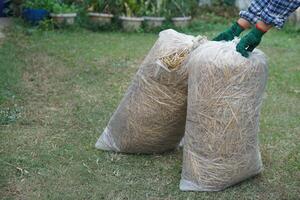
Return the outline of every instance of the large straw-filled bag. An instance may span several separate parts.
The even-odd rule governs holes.
[[[167,30],[161,32],[157,41],[141,65],[131,84],[117,109],[114,113],[105,129],[96,144],[96,148],[104,150],[109,150],[128,153],[155,153],[168,151],[176,148],[184,133],[185,125],[187,97],[187,71],[184,64],[190,52],[195,48],[206,41],[203,37],[195,37],[179,33],[173,30]]]
[[[261,172],[262,166],[257,135],[259,128],[259,116],[263,93],[266,85],[267,77],[267,62],[263,53],[259,50],[255,50],[248,59],[244,58],[235,50],[236,46],[236,41],[231,42],[208,42],[198,48],[191,53],[187,66],[189,72],[188,85],[188,103],[186,128],[184,140],[183,167],[180,189],[186,191],[218,191],[257,174]]]

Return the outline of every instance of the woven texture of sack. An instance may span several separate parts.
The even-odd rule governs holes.
[[[128,153],[155,153],[168,151],[177,147],[184,133],[186,117],[187,93],[187,72],[185,63],[191,51],[207,40],[201,36],[195,37],[179,33],[173,30],[166,30],[159,33],[159,38],[141,65],[131,84],[117,109],[112,116],[106,128],[96,143],[96,148],[104,150],[109,150]]]
[[[268,71],[266,58],[261,51],[255,50],[248,59],[244,58],[235,50],[237,41],[229,42],[207,42],[192,52],[187,65],[189,77],[188,80],[188,99],[187,118],[184,142],[183,164],[182,177],[180,185],[180,189],[186,191],[218,191],[230,186],[259,173],[262,169],[262,165],[258,143],[259,119],[260,110],[263,94],[266,84]]]

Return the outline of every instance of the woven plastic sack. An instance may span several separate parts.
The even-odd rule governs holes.
[[[173,30],[167,30],[161,32],[157,41],[141,65],[131,84],[117,109],[112,116],[106,128],[96,143],[96,148],[103,150],[110,150],[118,152],[133,153],[155,153],[168,151],[177,147],[184,133],[185,125],[187,97],[187,71],[184,64],[190,52],[206,40],[201,37],[195,37],[179,33]]]
[[[257,134],[259,130],[259,116],[263,93],[266,85],[267,77],[267,62],[263,53],[256,49],[247,60],[236,51],[236,41],[232,42],[208,42],[193,51],[187,64],[189,72],[188,87],[188,103],[186,128],[184,140],[183,167],[180,185],[180,189],[184,191],[219,191],[257,174],[261,172],[262,167]]]

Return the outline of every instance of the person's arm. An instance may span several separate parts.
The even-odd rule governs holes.
[[[243,18],[239,18],[237,21],[238,24],[242,27],[243,27],[244,31],[246,29],[249,29],[251,27],[251,23],[247,20]]]
[[[229,41],[234,39],[234,37],[238,37],[244,30],[250,28],[251,24],[255,24],[257,22],[258,18],[257,16],[260,14],[267,4],[269,0],[253,0],[247,11],[241,11],[239,15],[240,15],[240,19],[239,19],[229,28],[223,32],[213,39],[215,41],[223,41],[221,40]]]
[[[274,26],[279,29],[282,28],[285,22],[289,15],[297,9],[300,5],[300,0],[271,0],[269,4],[262,10],[259,16],[259,20],[256,23],[255,27],[251,29],[251,31],[241,39],[236,48],[238,52],[240,52],[244,57],[248,57],[250,52],[251,52],[259,45],[264,34]]]
[[[262,21],[258,21],[256,24],[256,28],[257,28],[262,31],[265,32],[266,32],[272,28],[273,26],[274,25],[266,24],[266,23]]]

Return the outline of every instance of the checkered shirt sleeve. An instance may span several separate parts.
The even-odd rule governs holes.
[[[285,22],[291,13],[295,11],[300,5],[300,0],[252,0],[252,1],[248,9],[240,12],[240,17],[245,19],[254,24],[259,20],[272,25],[279,29],[282,28]]]

